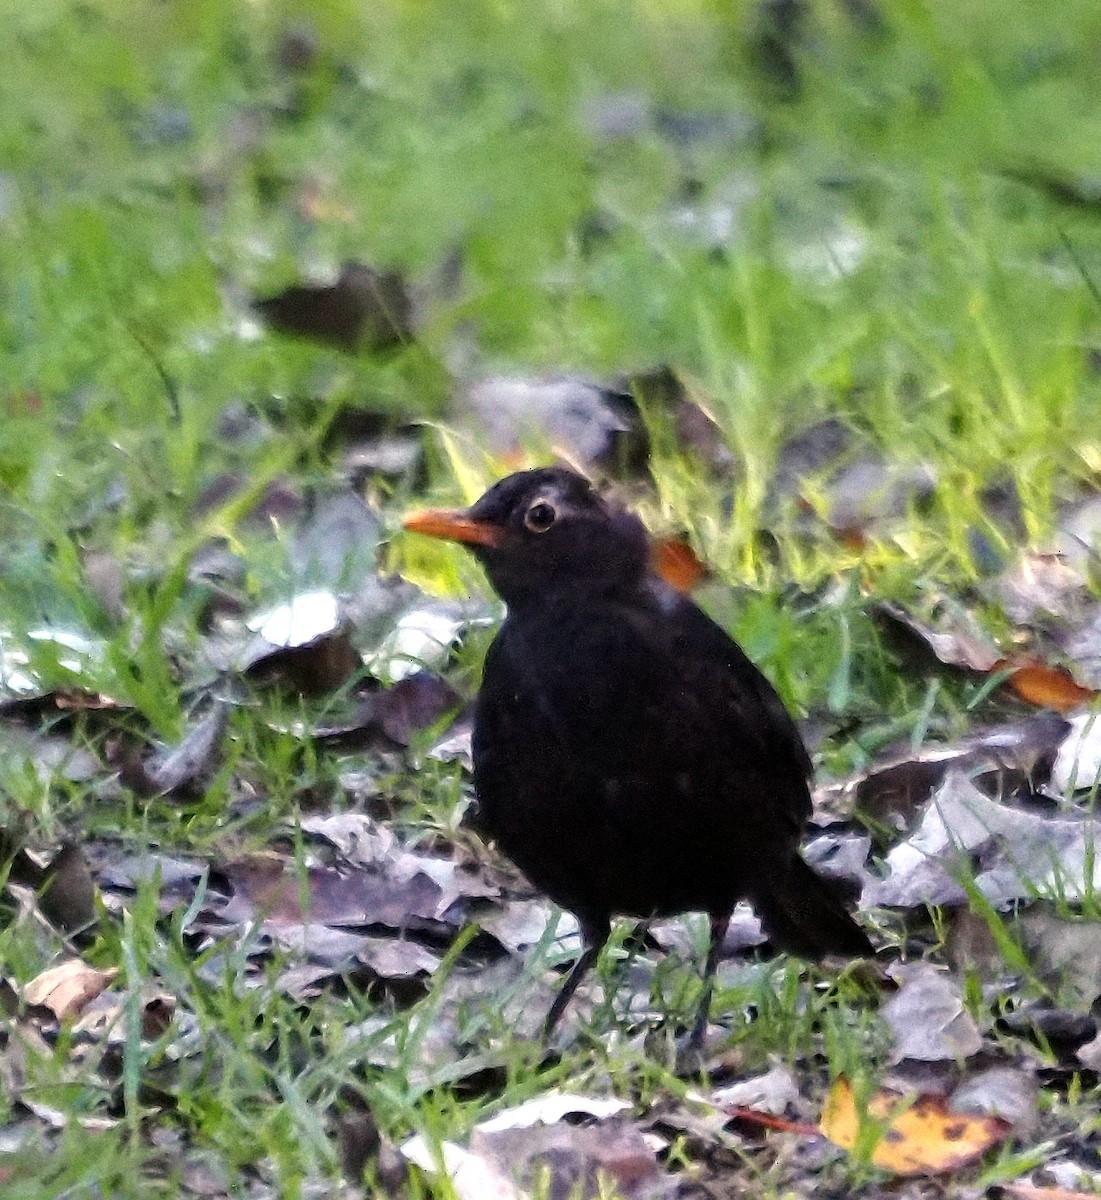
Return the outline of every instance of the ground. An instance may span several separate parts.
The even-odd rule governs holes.
[[[451,1185],[394,1149],[418,1135],[436,1163],[446,1142],[524,1176],[534,1157],[566,1164],[545,1188],[594,1175],[594,1150],[556,1116],[522,1145],[475,1125],[556,1091],[629,1105],[614,1117],[625,1148],[604,1163],[625,1195],[976,1194],[998,1186],[1097,1190],[1097,944],[1090,705],[1100,682],[1094,541],[1101,462],[1101,106],[1095,89],[1101,22],[1096,4],[804,2],[560,3],[119,5],[58,0],[0,14],[0,355],[0,666],[3,670],[0,941],[0,1179],[18,1195],[315,1195],[339,1186],[449,1197]],[[531,1038],[559,966],[574,952],[566,924],[477,836],[465,750],[469,704],[500,609],[466,554],[400,532],[410,506],[465,501],[514,466],[560,457],[599,476],[708,567],[693,594],[765,670],[800,721],[817,766],[814,860],[844,880],[881,952],[873,972],[759,954],[749,913],[722,966],[708,1061],[686,1076],[674,1040],[696,999],[703,930],[696,919],[661,924],[641,946],[623,930],[552,1057]],[[875,1128],[852,1149],[731,1116],[721,1089],[775,1073],[741,1105],[812,1124],[842,1077],[864,1105],[878,1087],[944,1094],[969,1086],[1007,1124],[983,1158],[907,1185],[874,1157]]]

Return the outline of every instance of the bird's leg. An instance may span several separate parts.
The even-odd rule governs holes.
[[[596,961],[610,933],[610,922],[605,918],[601,920],[580,920],[583,949],[551,1005],[542,1028],[542,1038],[544,1042],[548,1041],[581,981]]]
[[[689,1050],[697,1052],[701,1049],[706,1031],[718,962],[725,937],[731,917],[730,911],[719,915],[710,915],[710,942],[703,977],[703,989],[688,1045]]]

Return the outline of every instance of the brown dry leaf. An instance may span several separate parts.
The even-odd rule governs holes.
[[[911,614],[895,602],[882,601],[874,609],[893,635],[897,650],[907,658],[927,659],[931,654],[940,664],[986,676],[1005,672],[1007,686],[1026,702],[1061,713],[1079,707],[1098,694],[1079,682],[1067,667],[1046,663],[1028,656],[1005,657],[994,643],[967,618],[955,613],[939,618],[940,628]]]
[[[949,743],[929,744],[917,750],[909,749],[895,756],[884,756],[861,773],[840,781],[823,784],[815,792],[815,813],[825,815],[822,824],[852,815],[908,832],[925,802],[951,771],[969,777],[985,794],[1001,798],[1018,793],[1032,794],[1053,779],[1053,762],[1058,760],[1076,725],[1054,714],[1036,714],[985,729]],[[1077,773],[1085,780],[1085,769]]]
[[[1045,1187],[1033,1185],[1025,1182],[1008,1182],[1000,1185],[1000,1190],[1007,1195],[1013,1197],[1017,1200],[1097,1200],[1097,1193],[1071,1190],[1060,1187]]]
[[[682,537],[654,538],[651,551],[651,559],[654,570],[669,585],[679,592],[688,594],[708,575],[708,568],[696,555],[691,546]]]
[[[1059,998],[1062,1004],[1087,1014],[1101,995],[1101,921],[1061,913],[1058,905],[1039,902],[1017,917],[1023,946],[1034,970]]]
[[[122,782],[140,796],[147,797],[185,794],[196,790],[212,770],[228,723],[229,705],[225,701],[215,700],[209,712],[189,728],[178,744],[161,748],[144,758],[133,748],[122,748],[117,759]]]
[[[650,1141],[619,1111],[628,1106],[622,1101],[552,1093],[506,1111],[475,1127],[468,1149],[447,1142],[434,1149],[420,1136],[402,1145],[402,1154],[423,1169],[434,1173],[443,1167],[459,1200],[528,1200],[535,1196],[576,1196],[581,1200],[595,1200],[611,1193],[626,1200],[657,1200],[676,1194],[676,1180],[662,1172]],[[591,1126],[565,1123],[564,1116],[583,1112],[597,1118]]]
[[[73,958],[44,971],[24,987],[23,998],[28,1004],[44,1006],[50,1010],[58,1020],[64,1020],[77,1015],[119,975],[117,969],[101,971],[90,966],[80,959]]]
[[[1095,697],[1098,693],[1079,684],[1066,668],[1034,661],[1026,661],[1016,664],[998,663],[994,669],[1003,669],[1008,665],[1012,666],[1007,684],[1019,697],[1035,705],[1048,708],[1060,713],[1064,713],[1080,706]]]
[[[402,851],[391,853],[384,863],[342,870],[325,867],[309,867],[303,878],[293,865],[273,856],[255,858],[227,865],[223,870],[233,889],[232,898],[216,913],[221,921],[248,922],[259,917],[272,924],[298,926],[309,921],[344,929],[379,925],[395,929],[441,925],[445,930],[459,926],[465,919],[465,911],[471,899],[497,896],[500,890],[452,860]]]
[[[787,1066],[779,1062],[774,1062],[770,1069],[765,1073],[721,1087],[712,1093],[709,1099],[712,1104],[725,1108],[729,1106],[742,1111],[747,1110],[772,1117],[780,1116],[789,1111],[801,1112],[806,1108],[795,1077]]]
[[[870,1098],[864,1119],[859,1110],[849,1081],[843,1075],[835,1081],[826,1100],[819,1128],[831,1142],[849,1151],[857,1145],[865,1118],[885,1125],[884,1132],[870,1158],[876,1166],[900,1176],[939,1174],[956,1170],[973,1162],[1008,1135],[1011,1125],[1001,1118],[950,1112],[942,1096],[920,1096],[907,1108],[905,1097],[883,1089]]]
[[[230,647],[227,665],[261,684],[280,682],[306,695],[325,694],[336,690],[361,667],[362,661],[351,640],[349,622],[336,595],[328,589],[299,593],[289,601],[250,619],[246,625],[256,634],[246,646]]]
[[[118,992],[104,993],[91,999],[72,1028],[73,1032],[87,1039],[105,1040],[112,1045],[123,1044],[130,1035],[123,1018],[132,1001],[132,997]],[[175,1014],[177,1005],[176,998],[166,992],[151,990],[141,1000],[141,1035],[143,1039],[152,1040],[162,1036],[168,1028]]]
[[[398,272],[380,272],[366,264],[353,260],[344,264],[337,279],[330,285],[296,284],[273,296],[253,300],[252,307],[273,328],[285,333],[306,337],[349,351],[360,349],[380,350],[407,342],[412,338],[412,307],[404,279]]]
[[[64,719],[73,714],[87,714],[92,717],[99,717],[105,720],[132,711],[131,706],[123,704],[102,693],[83,692],[72,689],[61,689],[43,693],[0,699],[0,717],[17,719],[37,725],[47,718],[53,721],[52,729],[58,728],[59,718]]]
[[[39,893],[38,901],[39,909],[54,927],[69,935],[75,934],[94,926],[98,919],[96,904],[96,885],[81,847],[67,843],[62,847],[45,872],[45,882]]]
[[[961,870],[996,908],[1018,900],[1033,900],[1040,896],[1057,896],[1069,903],[1080,902],[1101,887],[1101,866],[1093,851],[1101,835],[1101,823],[1088,816],[1049,816],[992,800],[959,774],[951,773],[926,805],[911,835],[890,850],[883,862],[885,877],[865,888],[860,906],[914,907],[927,904],[960,905],[968,903],[968,892],[960,881]]]
[[[880,1014],[891,1028],[894,1045],[889,1062],[897,1063],[903,1060],[935,1061],[956,1061],[976,1055],[982,1048],[982,1039],[978,1028],[965,1007],[961,987],[951,976],[924,962],[896,965],[889,973],[902,985],[885,1003]]]
[[[1026,553],[999,577],[991,581],[987,592],[1000,603],[1009,619],[1017,625],[1042,628],[1051,624],[1053,618],[1061,622],[1074,618],[1089,598],[1087,581],[1078,566],[1069,562],[1064,553],[1039,551]]]
[[[894,601],[882,601],[875,606],[874,612],[897,637],[898,648],[904,656],[927,660],[930,654],[941,664],[985,675],[999,668],[1005,660],[998,647],[962,613],[943,614],[939,619],[937,626],[912,614]]]
[[[310,735],[318,742],[348,747],[368,745],[378,740],[380,735],[399,746],[408,746],[418,732],[435,726],[449,713],[454,713],[460,706],[460,697],[443,678],[429,671],[420,671],[396,681],[391,687],[374,690],[365,695],[347,719],[313,727]]]

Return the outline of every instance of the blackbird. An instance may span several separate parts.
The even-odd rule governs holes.
[[[543,468],[510,474],[466,510],[429,510],[406,518],[406,529],[468,544],[508,609],[505,620],[487,654],[473,731],[474,782],[483,828],[534,884],[579,920],[584,948],[548,1013],[543,1036],[549,1035],[608,938],[612,916],[654,917],[699,910],[710,914],[710,940],[701,1001],[689,1044],[698,1048],[704,1035],[720,948],[734,907],[741,898],[752,902],[774,945],[805,957],[870,955],[874,948],[834,893],[798,854],[799,839],[811,810],[809,757],[792,719],[770,684],[733,640],[692,602],[662,581],[650,566],[650,538],[640,519],[603,498],[584,477],[564,468]]]

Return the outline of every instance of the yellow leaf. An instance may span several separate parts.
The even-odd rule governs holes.
[[[944,1097],[934,1095],[920,1096],[907,1106],[907,1099],[894,1092],[879,1091],[869,1101],[864,1114],[858,1110],[851,1086],[846,1078],[839,1076],[827,1097],[819,1127],[824,1136],[837,1145],[850,1150],[857,1145],[864,1123],[870,1121],[883,1126],[882,1134],[871,1156],[873,1164],[896,1175],[907,1176],[944,1173],[968,1165],[1005,1138],[1011,1126],[999,1117],[949,1112]]]

